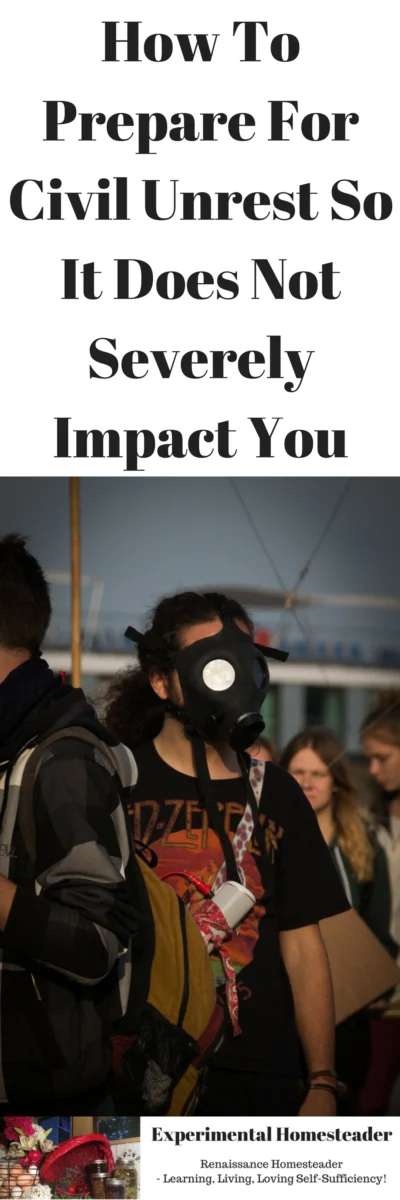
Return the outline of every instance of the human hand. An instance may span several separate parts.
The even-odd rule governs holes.
[[[312,1088],[308,1092],[298,1114],[300,1116],[336,1116],[337,1109],[336,1102],[336,1097],[331,1091],[323,1089]]]

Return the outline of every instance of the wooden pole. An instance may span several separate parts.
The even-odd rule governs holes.
[[[71,565],[71,645],[72,685],[76,687],[81,687],[81,586],[80,545],[80,497],[79,478],[71,477],[69,483],[70,517],[70,543]]]

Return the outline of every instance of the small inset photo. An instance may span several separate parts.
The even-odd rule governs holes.
[[[54,1197],[67,1197],[82,1200],[92,1197],[96,1200],[138,1200],[140,1193],[140,1117],[131,1117],[15,1116],[3,1117],[0,1138],[0,1200],[50,1200]]]

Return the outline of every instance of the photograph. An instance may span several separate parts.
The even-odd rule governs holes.
[[[44,1120],[71,1134],[130,1131],[139,1116],[400,1116],[400,571],[396,549],[400,496],[399,479],[80,480],[73,478],[0,480],[1,977],[1,1117],[6,1140],[13,1111],[24,1112],[23,1123]],[[31,1118],[31,1109],[79,1116]]]
[[[108,1118],[51,1116],[19,1117],[10,1116],[5,1119],[0,1135],[0,1197],[5,1200],[50,1200],[54,1197],[73,1197],[77,1200],[112,1200],[140,1200],[140,1118]]]
[[[0,1200],[151,1200],[183,1191],[188,1200],[213,1185],[234,1188],[235,1200],[247,1200],[249,1185],[302,1190],[337,1184],[366,1200],[397,1191],[400,1123],[400,408],[398,402],[398,158],[394,152],[398,98],[399,5],[383,0],[377,9],[346,0],[270,0],[267,7],[203,0],[199,9],[180,0],[120,6],[113,0],[5,1],[2,16],[2,399],[0,403]]]

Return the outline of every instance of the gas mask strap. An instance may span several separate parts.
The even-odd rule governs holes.
[[[211,780],[208,769],[204,739],[197,735],[191,737],[193,748],[194,761],[199,791],[211,824],[219,839],[224,853],[227,873],[227,879],[239,883],[241,882],[238,871],[231,840],[225,830],[223,817],[212,792]]]

